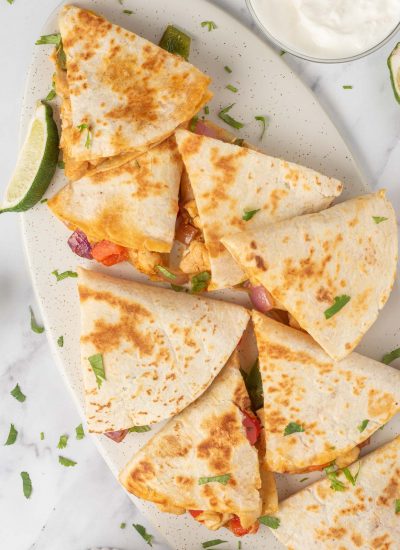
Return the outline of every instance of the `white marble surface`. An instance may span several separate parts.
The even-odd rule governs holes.
[[[113,547],[125,550],[140,550],[148,547],[135,532],[130,524],[139,523],[147,526],[148,532],[154,532],[150,524],[139,514],[112,476],[89,437],[79,441],[74,438],[75,428],[80,422],[69,393],[63,385],[50,354],[45,335],[37,335],[30,330],[28,306],[35,304],[21,242],[18,215],[0,216],[0,547],[12,550],[81,550],[97,547]],[[400,107],[393,99],[385,59],[395,43],[400,40],[398,35],[387,46],[368,58],[348,64],[332,65],[311,64],[286,56],[286,60],[315,92],[345,136],[370,183],[384,185],[400,178]],[[12,5],[0,0],[0,64],[1,70],[0,105],[0,192],[4,188],[13,168],[18,148],[18,123],[25,78],[33,45],[48,14],[58,4],[58,0],[18,0]],[[251,22],[244,0],[214,0],[250,26]],[[29,471],[33,484],[33,494],[29,501],[23,497],[20,473],[25,470]],[[20,432],[16,445],[4,447],[11,421]],[[18,381],[27,398],[22,405],[8,394]],[[78,461],[77,467],[67,469],[57,463],[59,453]],[[56,445],[62,433],[70,434],[69,447],[59,452]],[[159,535],[153,548],[166,548]],[[343,90],[343,84],[352,84],[353,90]],[[45,433],[44,441],[39,440],[41,430]],[[120,522],[128,524],[124,530],[120,529]],[[190,3],[186,0],[181,0],[185,8]],[[400,204],[395,205],[399,213]]]

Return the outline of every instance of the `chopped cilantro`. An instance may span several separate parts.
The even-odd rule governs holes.
[[[78,277],[78,274],[76,272],[69,270],[59,273],[58,270],[54,270],[52,273],[56,278],[57,282],[58,282],[67,278],[74,278]]]
[[[225,474],[221,475],[204,477],[200,477],[198,480],[198,484],[201,485],[209,483],[216,482],[226,485],[229,481],[231,477],[231,474]]]
[[[345,491],[346,487],[343,482],[342,482],[337,478],[338,474],[336,470],[335,469],[335,465],[333,464],[324,469],[325,472],[327,477],[331,483],[330,487],[334,490],[342,492]]]
[[[61,435],[59,439],[58,446],[57,444],[58,449],[63,449],[67,447],[67,444],[69,436],[65,434],[63,435]]]
[[[300,432],[304,432],[305,431],[303,427],[297,423],[295,422],[291,422],[285,427],[284,432],[284,436],[290,435],[294,433]]]
[[[45,329],[44,328],[43,326],[38,325],[38,323],[36,321],[32,307],[29,307],[30,313],[30,318],[31,330],[36,333],[39,334],[43,333]]]
[[[224,70],[228,73],[232,73],[232,69],[228,66],[224,66]]]
[[[227,542],[227,541],[219,539],[216,539],[208,541],[202,543],[202,548],[206,549],[207,548],[215,547],[216,546],[224,543]]]
[[[125,529],[126,525],[125,521],[124,523],[123,521],[120,525],[121,530],[122,529]]]
[[[248,221],[252,219],[256,213],[260,211],[260,209],[257,209],[253,210],[249,210],[251,211],[245,210],[244,209],[244,213],[242,217],[242,218],[244,221]]]
[[[255,120],[260,121],[262,124],[262,129],[259,140],[261,141],[263,139],[266,129],[266,125],[268,120],[266,116],[262,116],[261,115],[257,116],[254,116]]]
[[[78,440],[80,440],[84,438],[85,436],[84,430],[82,424],[80,424],[75,428],[76,438]]]
[[[207,116],[209,113],[209,108],[207,104],[204,108],[204,112]]]
[[[273,529],[277,529],[280,525],[280,522],[279,518],[267,515],[266,515],[259,517],[259,522]]]
[[[123,13],[130,15],[132,15],[134,12],[131,10],[125,9],[124,8]]]
[[[57,340],[57,345],[62,348],[64,345],[64,338],[63,336],[59,336]]]
[[[400,358],[400,348],[397,348],[384,355],[381,362],[388,365],[396,359]]]
[[[87,134],[85,143],[85,147],[88,149],[91,147],[92,143],[92,133],[88,125],[89,124],[84,123],[77,126],[78,130],[82,133],[85,129],[87,130]]]
[[[376,224],[383,223],[381,222],[385,221],[389,219],[386,217],[376,216],[372,216],[373,219]]]
[[[360,470],[360,463],[358,463],[358,470],[355,476],[353,476],[350,470],[346,467],[342,469],[343,472],[347,480],[354,486],[356,485],[357,480]]]
[[[205,271],[199,273],[191,278],[191,292],[196,293],[196,292],[200,292],[206,289],[211,278],[211,276],[209,272]]]
[[[41,199],[40,202],[42,204],[46,203],[48,200],[47,198],[43,198],[45,199]]]
[[[59,456],[59,463],[64,466],[67,467],[72,467],[76,465],[77,463],[77,462],[62,456]]]
[[[130,428],[129,428],[128,432],[135,432],[140,433],[147,432],[151,430],[150,426],[146,425],[142,425],[144,426],[134,426]]]
[[[191,132],[195,132],[198,120],[198,116],[194,116],[190,121],[189,125],[189,129]]]
[[[348,90],[353,89],[353,86],[351,85],[344,85],[342,86],[344,90]]]
[[[342,296],[337,296],[334,298],[334,302],[332,306],[325,310],[324,313],[326,319],[330,319],[332,317],[337,313],[350,301],[351,297],[347,295],[340,295]]]
[[[95,375],[98,388],[101,388],[103,380],[106,380],[102,354],[98,353],[88,357],[88,360],[90,364]]]
[[[147,532],[145,527],[139,524],[132,524],[132,525],[134,528],[142,537],[147,543],[148,545],[152,547],[152,542],[154,538],[154,536],[148,533]]]
[[[57,95],[55,90],[54,87],[53,87],[46,96],[45,101],[49,101],[53,100],[56,96]]]
[[[396,499],[395,502],[395,513],[398,514],[400,513],[400,499]]]
[[[245,125],[231,117],[228,113],[234,105],[235,104],[232,104],[224,108],[218,113],[218,117],[226,123],[236,129],[240,129]]]
[[[216,23],[212,21],[204,21],[202,22],[201,23],[201,27],[207,27],[209,32],[216,29],[217,27]]]
[[[14,389],[10,392],[12,396],[20,402],[24,402],[26,399],[26,397],[22,392],[18,383],[17,383]]]
[[[226,87],[226,89],[230,90],[231,92],[236,93],[238,92],[238,88],[237,88],[234,86],[230,84],[229,83]]]
[[[20,474],[22,479],[23,485],[23,490],[24,496],[28,499],[29,499],[32,493],[32,483],[28,472],[21,472]]]
[[[6,441],[4,445],[8,446],[9,445],[13,445],[15,442],[17,438],[18,432],[13,424],[11,424],[10,427],[9,433]]]
[[[309,477],[305,477],[300,480],[298,481],[301,483],[309,479],[307,478]]]
[[[280,56],[282,56],[286,54],[287,52],[285,50],[281,50],[280,52]]]
[[[39,38],[35,43],[35,45],[52,44],[59,46],[61,43],[61,34],[59,33],[53,33],[55,34],[44,35]]]
[[[40,439],[43,440],[45,439],[45,435],[44,432],[41,432],[40,435]]]
[[[172,272],[168,269],[161,265],[156,265],[155,267],[159,273],[168,279],[173,280],[177,279],[177,275]]]
[[[357,427],[360,433],[362,433],[366,428],[369,422],[369,419],[364,419]]]

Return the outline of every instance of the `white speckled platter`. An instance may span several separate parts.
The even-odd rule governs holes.
[[[111,20],[157,43],[168,23],[172,23],[186,30],[193,38],[190,61],[213,78],[212,89],[215,95],[210,105],[210,118],[217,122],[216,114],[220,108],[235,102],[231,115],[247,124],[239,134],[271,154],[301,163],[345,181],[345,198],[367,191],[354,159],[340,135],[312,94],[293,73],[278,54],[232,17],[205,0],[125,0],[122,7],[117,0],[87,0],[76,4],[102,13]],[[56,362],[83,415],[83,399],[79,355],[79,310],[75,278],[57,282],[51,272],[55,269],[62,271],[75,268],[79,260],[69,249],[66,243],[70,231],[51,215],[44,203],[22,215],[22,227],[31,274],[46,326],[46,330]],[[172,548],[180,550],[198,549],[203,541],[216,537],[187,515],[175,516],[159,512],[153,505],[131,498],[170,542]],[[374,359],[400,344],[400,322],[398,312],[399,286],[397,281],[390,300],[359,348]],[[53,69],[49,60],[50,46],[35,46],[27,84],[21,122],[21,137],[23,137],[36,101],[45,97],[50,89]],[[102,436],[95,437],[100,452],[116,475],[129,458],[159,427],[146,434],[129,434],[120,445]],[[267,528],[261,526],[258,535],[244,538],[243,549],[282,549]],[[374,437],[368,451],[389,440],[400,431],[399,420],[394,420]],[[97,263],[81,262],[90,268],[141,280],[145,279],[127,265],[102,269]],[[280,498],[300,489],[299,476],[278,476]],[[260,127],[254,119],[255,115],[268,115],[269,125],[263,143],[259,143]],[[64,171],[59,170],[46,195],[50,196],[65,184]],[[41,34],[57,32],[57,10],[50,16]],[[230,548],[237,548],[237,539],[224,529],[215,536],[227,540]],[[205,20],[213,20],[218,28],[210,33],[199,24]],[[237,294],[224,292],[217,296],[238,301]],[[235,95],[224,87],[231,82],[240,91]],[[64,335],[64,348],[58,348],[56,342],[60,335]],[[234,71],[229,75],[224,69],[226,64]],[[124,14],[123,9],[133,10],[133,15]]]

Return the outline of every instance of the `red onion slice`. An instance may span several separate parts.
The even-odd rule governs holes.
[[[195,127],[195,133],[199,135],[202,135],[216,139],[218,139],[217,132],[212,128],[200,120],[198,120]]]
[[[76,229],[69,238],[67,242],[72,251],[79,256],[88,259],[92,259],[92,254],[91,252],[92,248],[86,235],[82,230]]]
[[[261,313],[265,313],[273,309],[273,300],[271,296],[268,292],[263,286],[259,285],[260,286],[249,286],[249,293],[250,299],[255,309],[261,312]]]
[[[128,429],[124,430],[109,432],[105,432],[107,433],[103,434],[112,440],[117,443],[120,443],[126,436],[129,431]]]

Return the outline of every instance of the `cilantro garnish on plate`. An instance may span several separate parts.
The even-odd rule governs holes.
[[[222,484],[225,485],[228,483],[231,478],[231,474],[225,474],[221,475],[201,477],[198,480],[198,484],[201,485],[209,483],[217,482]]]
[[[134,528],[141,536],[147,543],[148,545],[152,547],[152,542],[154,538],[154,536],[148,533],[147,532],[145,527],[139,524],[132,524],[132,525]]]
[[[106,380],[105,371],[103,362],[103,358],[102,354],[98,353],[89,357],[88,358],[90,364],[95,375],[98,388],[101,388],[102,383]]]

